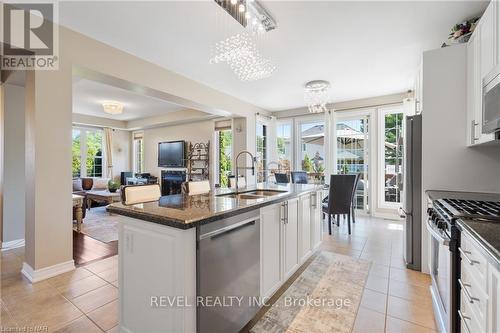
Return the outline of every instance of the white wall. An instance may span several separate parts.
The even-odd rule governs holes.
[[[210,157],[212,157],[214,130],[214,122],[210,120],[208,121],[194,122],[194,123],[148,129],[144,129],[144,171],[150,173],[155,176],[160,177],[161,175],[161,170],[168,170],[165,168],[158,168],[158,142],[182,140],[194,143],[203,142],[205,143],[210,141],[211,147]],[[210,178],[213,182],[213,171],[210,167]]]
[[[4,194],[3,227],[3,243],[18,240],[23,240],[25,237],[25,194],[26,194],[24,169],[25,163],[25,88],[18,86],[5,84],[5,115],[4,168]]]
[[[121,172],[125,172],[132,171],[132,161],[131,138],[131,131],[116,130],[116,128],[113,133],[113,175],[115,179],[119,180]]]
[[[467,123],[466,118],[466,46],[463,44],[426,52],[423,56],[423,126],[422,141],[423,148],[422,175],[423,193],[427,190],[445,190],[500,193],[500,146],[466,148]],[[423,242],[422,267],[428,271],[427,263],[428,255],[428,235],[423,222]],[[426,194],[422,193],[423,201],[422,217],[426,218]]]

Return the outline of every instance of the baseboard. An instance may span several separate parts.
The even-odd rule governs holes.
[[[65,262],[51,266],[39,269],[40,270],[34,270],[30,265],[25,262],[23,264],[22,270],[22,274],[32,283],[38,282],[60,274],[70,271],[75,269],[74,260],[69,261]]]
[[[19,240],[15,240],[1,243],[0,246],[1,246],[1,250],[4,251],[13,249],[25,246],[25,240],[23,239],[17,239]]]

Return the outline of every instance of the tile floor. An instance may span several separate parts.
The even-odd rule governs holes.
[[[339,253],[372,261],[372,264],[353,329],[353,333],[368,332],[372,333],[383,332],[391,333],[410,332],[435,332],[437,329],[435,324],[429,287],[431,283],[430,276],[425,274],[406,269],[403,260],[403,227],[402,222],[359,216],[353,227],[351,237],[347,232],[347,223],[341,220],[340,228],[333,227],[331,237],[326,233],[322,246],[323,250]]]
[[[27,326],[47,326],[47,332],[116,332],[118,316],[117,297],[117,255],[79,268],[74,271],[32,285],[20,275],[24,254],[23,248],[1,252],[1,268],[0,327]],[[400,222],[358,216],[350,237],[347,233],[346,223],[341,222],[340,228],[334,227],[332,235],[325,235],[321,249],[373,261],[352,332],[356,333],[363,332],[434,332],[436,328],[433,315],[429,289],[430,279],[427,275],[405,269],[402,257],[402,226]]]
[[[3,330],[8,327],[38,327],[40,332],[84,332],[88,333],[97,332],[116,332],[118,320],[118,287],[117,256],[112,257],[98,261],[72,271],[31,285],[20,273],[24,254],[23,248],[1,252],[1,311],[0,324]]]

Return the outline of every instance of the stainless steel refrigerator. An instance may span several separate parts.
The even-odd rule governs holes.
[[[402,189],[403,193],[402,208],[402,215],[405,219],[404,226],[404,258],[407,268],[420,271],[421,270],[422,230],[422,115],[407,116],[405,121],[406,131],[404,142],[403,176]]]

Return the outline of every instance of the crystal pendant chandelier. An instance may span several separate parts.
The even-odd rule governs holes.
[[[240,33],[236,34],[216,43],[210,61],[211,64],[227,63],[238,78],[242,81],[253,81],[270,77],[277,67],[268,59],[262,56],[259,51],[257,45],[257,38],[276,28],[276,22],[257,0],[214,0],[221,7],[237,21],[238,21],[244,30]]]
[[[216,43],[215,48],[215,54],[209,62],[214,64],[226,62],[241,81],[252,81],[262,79],[270,76],[275,71],[276,67],[272,64],[270,60],[263,58],[260,54],[255,43],[249,34],[245,32],[230,37],[225,40]]]
[[[330,84],[328,81],[320,80],[314,80],[306,83],[304,93],[304,99],[308,108],[310,113],[319,113],[328,111],[327,106],[329,102],[329,97]]]

